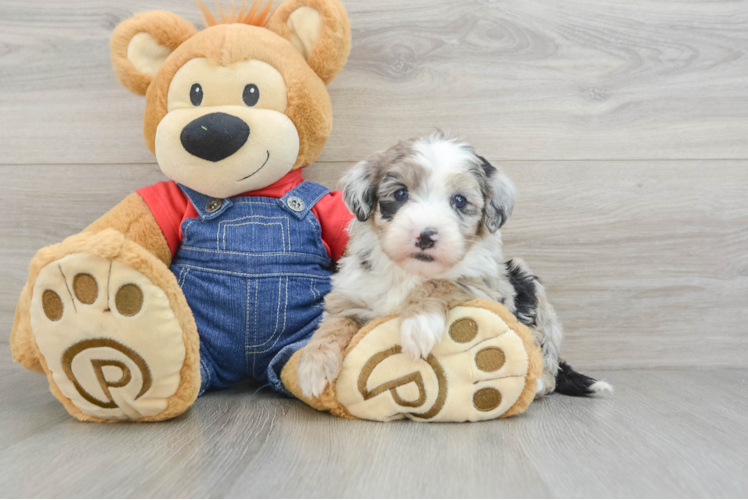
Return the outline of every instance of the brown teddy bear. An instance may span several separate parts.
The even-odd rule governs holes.
[[[120,24],[111,39],[112,58],[118,79],[129,91],[146,96],[145,141],[170,180],[136,191],[79,234],[39,251],[30,264],[29,278],[17,306],[11,338],[14,359],[28,369],[47,374],[51,390],[73,416],[86,421],[163,421],[184,412],[205,390],[225,387],[241,379],[255,379],[278,391],[299,395],[295,368],[299,354],[320,321],[335,262],[344,252],[347,241],[346,227],[351,217],[339,193],[303,180],[300,170],[316,161],[332,130],[332,109],[326,86],[345,65],[350,48],[350,23],[339,0],[287,0],[274,10],[258,1],[215,17],[203,7],[208,27],[201,32],[179,16],[166,12],[144,12]],[[479,420],[522,412],[532,399],[541,361],[529,333],[498,304],[476,303],[454,312],[454,325],[469,316],[475,330],[471,342],[496,341],[508,356],[473,360],[513,379],[507,388],[474,393],[472,371],[448,361],[466,350],[451,348],[448,339],[421,365],[398,361],[391,317],[363,329],[350,346],[339,382],[310,405],[343,416],[387,420],[404,416],[424,420]],[[464,412],[464,398],[472,398],[473,410]]]

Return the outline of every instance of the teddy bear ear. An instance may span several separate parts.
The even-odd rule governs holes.
[[[113,65],[118,80],[126,88],[137,95],[145,95],[153,78],[169,55],[185,41],[198,32],[193,25],[177,15],[163,11],[141,13],[119,24],[113,34],[110,42]]]
[[[279,5],[271,17],[268,27],[273,32],[290,41],[325,84],[329,84],[346,63],[351,47],[351,31],[349,18],[345,9],[339,0],[286,0],[283,4]]]

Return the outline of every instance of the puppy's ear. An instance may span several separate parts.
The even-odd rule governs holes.
[[[364,222],[370,218],[376,199],[376,187],[374,179],[374,164],[371,158],[370,159],[360,162],[343,174],[340,183],[344,196],[344,201],[350,212],[356,216],[359,221]]]
[[[346,63],[350,51],[351,43],[350,22],[346,11],[339,0],[286,0],[272,15],[268,28],[272,31],[291,42],[306,60],[309,65],[325,84],[329,84]]]
[[[481,156],[476,156],[481,163],[481,167],[485,175],[485,194],[486,198],[485,211],[485,223],[490,232],[494,233],[500,229],[506,222],[512,214],[516,191],[515,187],[511,180],[489,163],[486,159]]]
[[[120,24],[115,30],[110,41],[112,61],[117,78],[124,87],[137,95],[145,95],[153,78],[169,55],[186,40],[198,32],[191,23],[174,14],[162,11],[140,13]]]

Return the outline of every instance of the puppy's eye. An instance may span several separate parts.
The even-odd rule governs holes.
[[[193,106],[200,106],[203,100],[204,95],[203,90],[200,84],[197,83],[192,85],[190,92],[190,99]]]
[[[394,193],[394,195],[395,199],[400,202],[404,202],[408,200],[409,194],[407,189],[403,188],[398,190]]]
[[[256,105],[260,97],[260,93],[258,87],[254,84],[250,84],[245,87],[243,93],[243,101],[247,106],[252,107]]]
[[[467,202],[466,198],[460,195],[455,195],[452,199],[452,204],[456,209],[460,209],[464,208],[467,203]]]

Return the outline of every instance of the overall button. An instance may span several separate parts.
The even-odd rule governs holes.
[[[300,212],[304,210],[305,204],[301,198],[294,196],[292,196],[287,199],[287,204],[289,208],[296,212]]]
[[[209,201],[206,205],[205,209],[207,213],[213,213],[220,209],[223,203],[223,200],[218,198],[214,198]]]

